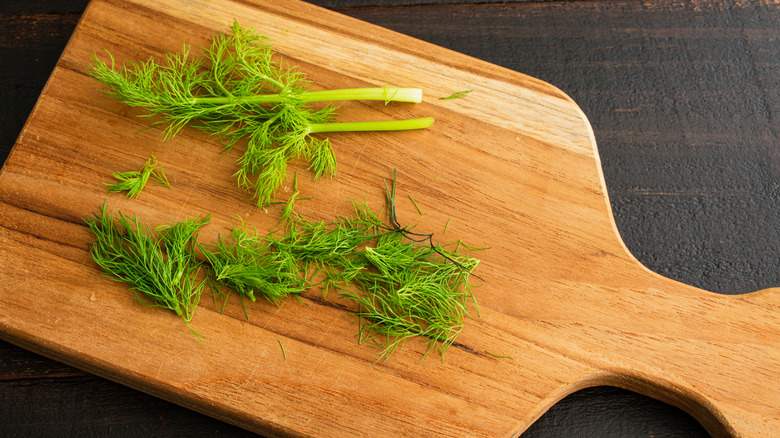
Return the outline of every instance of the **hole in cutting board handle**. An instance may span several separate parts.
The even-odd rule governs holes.
[[[520,438],[595,437],[647,437],[652,436],[698,438],[709,438],[710,434],[706,430],[698,421],[685,411],[661,401],[624,389],[611,386],[597,386],[579,390],[565,397],[554,405],[522,434]]]
[[[736,437],[736,432],[727,424],[715,405],[695,393],[675,388],[673,383],[652,381],[645,377],[620,371],[615,371],[587,377],[571,385],[565,395],[559,400],[522,434],[522,438],[541,438],[557,432],[558,436],[643,437],[653,436],[686,437]],[[601,425],[605,426],[590,432],[580,429],[585,425]]]

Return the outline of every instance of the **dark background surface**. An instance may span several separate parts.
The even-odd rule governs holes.
[[[617,226],[628,248],[646,267],[671,278],[718,293],[737,294],[780,285],[780,144],[778,138],[780,99],[780,6],[762,1],[518,1],[502,3],[458,0],[311,0],[315,4],[542,79],[562,89],[580,105],[593,126]],[[245,431],[28,352],[0,340],[0,436],[249,436]],[[0,1],[0,160],[4,161],[87,3],[83,0]],[[527,437],[707,437],[696,420],[676,408],[622,389],[601,387],[579,391],[558,403],[522,436]]]

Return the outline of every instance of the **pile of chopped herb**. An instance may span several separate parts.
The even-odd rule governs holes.
[[[197,244],[197,231],[208,222],[209,216],[202,219],[190,219],[160,228],[156,234],[134,215],[129,217],[120,212],[115,215],[104,204],[100,213],[86,218],[87,225],[98,240],[90,245],[91,257],[105,272],[118,281],[128,284],[140,305],[164,307],[173,311],[189,325],[204,288],[204,282],[197,278],[202,265],[195,255],[194,249]]]
[[[197,242],[196,233],[209,219],[189,220],[159,229],[157,237],[135,217],[129,218],[120,212],[116,218],[104,207],[101,215],[86,220],[98,240],[91,247],[93,258],[107,273],[130,285],[140,301],[170,308],[189,322],[206,282],[197,278],[202,267],[218,288],[224,287],[254,302],[259,296],[276,304],[290,296],[297,296],[314,287],[337,292],[339,297],[357,304],[353,313],[358,319],[360,344],[369,342],[381,347],[380,358],[387,358],[410,338],[421,337],[428,341],[428,351],[436,347],[441,355],[452,344],[462,329],[464,317],[469,316],[468,303],[476,304],[469,281],[478,260],[433,242],[433,235],[414,232],[412,226],[400,226],[395,214],[395,177],[392,188],[387,190],[388,224],[364,203],[353,202],[353,214],[328,223],[306,220],[291,207],[297,196],[292,196],[285,207],[285,218],[282,229],[260,237],[255,229],[244,224],[234,227],[228,237],[219,237],[215,243],[205,244]]]

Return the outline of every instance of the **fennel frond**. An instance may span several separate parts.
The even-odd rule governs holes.
[[[277,63],[268,38],[236,23],[232,25],[230,34],[218,34],[200,56],[190,56],[190,48],[184,44],[180,53],[167,53],[160,62],[153,59],[138,63],[129,62],[118,68],[110,52],[106,62],[95,55],[88,74],[108,87],[108,94],[130,106],[145,108],[157,124],[164,125],[163,138],[170,138],[189,125],[221,138],[228,150],[240,140],[246,140],[245,150],[239,160],[239,169],[235,174],[239,186],[253,193],[258,205],[266,205],[287,177],[287,162],[297,157],[307,160],[316,177],[335,174],[336,160],[329,140],[311,134],[347,131],[377,131],[423,129],[433,124],[433,118],[349,123],[333,122],[336,106],[330,105],[315,110],[309,103],[354,100],[377,100],[387,102],[421,102],[421,89],[388,87],[309,91],[310,83],[298,69]]]

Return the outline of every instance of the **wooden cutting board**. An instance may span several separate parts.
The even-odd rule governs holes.
[[[303,3],[243,0],[92,0],[0,174],[0,337],[20,346],[240,426],[272,436],[514,436],[560,399],[588,385],[613,385],[643,393],[687,410],[715,436],[780,437],[780,296],[777,288],[739,296],[717,295],[666,279],[645,269],[628,252],[615,229],[592,131],[585,116],[571,99],[547,83]],[[337,297],[313,291],[279,306],[252,302],[246,317],[238,299],[230,301],[223,315],[205,298],[192,323],[206,337],[200,342],[175,315],[165,310],[140,308],[127,288],[101,275],[87,252],[92,238],[83,221],[106,201],[110,208],[136,214],[154,226],[210,213],[214,216],[200,240],[211,241],[242,219],[266,231],[279,219],[279,207],[255,208],[249,195],[235,187],[236,151],[220,155],[221,144],[190,128],[166,142],[136,111],[105,97],[99,84],[84,74],[93,53],[108,49],[120,60],[142,60],[181,48],[182,40],[194,46],[205,46],[215,32],[224,32],[234,19],[274,38],[276,50],[307,74],[317,89],[391,85],[423,88],[426,99],[420,104],[349,103],[341,107],[339,121],[436,117],[436,123],[426,131],[330,135],[340,166],[333,179],[314,181],[303,163],[296,163],[302,195],[314,198],[298,204],[301,215],[327,221],[350,211],[350,199],[366,200],[376,211],[383,207],[384,182],[398,168],[398,216],[445,241],[458,239],[490,250],[472,254],[481,258],[475,292],[481,310],[443,357],[423,357],[426,346],[412,341],[385,362],[377,362],[377,349],[356,343],[357,324]],[[174,188],[148,187],[136,201],[104,191],[112,171],[138,169],[152,153],[165,168]],[[455,91],[474,89],[465,99],[439,100]]]

